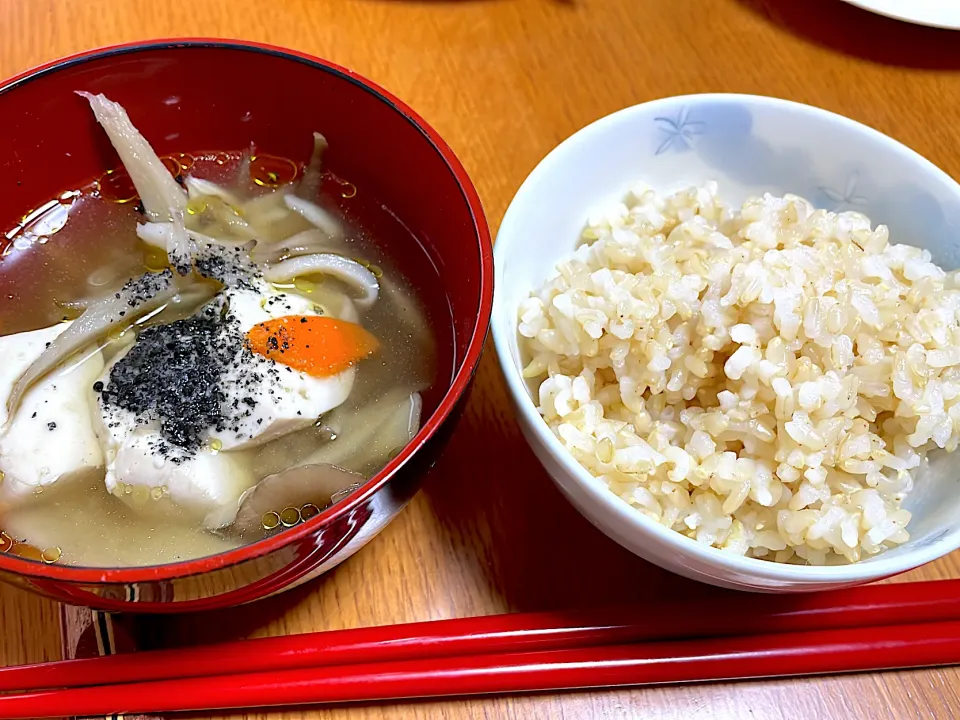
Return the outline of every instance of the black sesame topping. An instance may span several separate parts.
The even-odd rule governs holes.
[[[98,381],[93,384],[93,390],[98,393],[102,391],[104,388],[104,383],[100,381]]]
[[[157,273],[148,273],[128,281],[115,296],[117,300],[125,297],[128,307],[135,308],[159,294],[170,287],[173,276],[169,268]]]
[[[239,323],[224,308],[228,300],[221,295],[191,318],[149,328],[141,332],[132,348],[111,369],[108,383],[99,390],[105,411],[112,407],[133,412],[137,424],[159,423],[163,446],[155,449],[157,453],[173,462],[182,462],[201,448],[208,431],[231,432],[239,439],[252,437],[251,429],[242,422],[251,416],[256,405],[255,394],[263,391],[263,379],[280,379],[276,363],[251,351]],[[276,396],[271,388],[266,391]]]
[[[229,287],[248,290],[255,290],[251,280],[262,276],[256,266],[245,256],[240,253],[240,248],[230,248],[219,245],[207,244],[196,251],[194,258],[194,264],[199,274],[204,277],[215,280]]]
[[[232,333],[225,333],[217,308],[212,304],[193,317],[144,330],[128,353],[112,367],[109,382],[102,395],[105,404],[131,411],[144,421],[155,419],[159,421],[162,435],[169,443],[190,452],[196,451],[202,443],[201,433],[210,428],[222,428],[225,423],[220,409],[222,375],[236,360],[243,347],[242,339]]]
[[[50,422],[48,423],[47,424],[48,430],[52,431],[56,429],[57,425],[56,422]]]

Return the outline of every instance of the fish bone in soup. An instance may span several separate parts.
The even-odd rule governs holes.
[[[323,168],[326,139],[315,133],[313,154],[307,164],[247,152],[183,154],[160,159],[120,106],[103,96],[83,94],[125,166],[83,189],[67,192],[22,220],[0,256],[0,354],[0,549],[37,560],[91,566],[149,565],[195,558],[252,542],[306,520],[345,497],[386,464],[418,431],[425,404],[429,409],[438,368],[450,365],[444,325],[422,308],[445,306],[445,297],[419,299],[412,291],[443,293],[432,266],[413,237],[403,238],[404,273],[383,254],[382,243],[342,210],[343,203],[357,203],[364,193]]]

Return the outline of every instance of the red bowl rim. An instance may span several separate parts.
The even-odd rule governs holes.
[[[0,554],[0,569],[22,576],[65,582],[88,583],[132,583],[175,579],[206,573],[269,554],[314,533],[317,529],[347,515],[378,492],[438,430],[450,414],[469,385],[482,353],[489,327],[493,294],[493,255],[491,237],[478,193],[454,152],[435,130],[405,103],[378,85],[348,69],[317,57],[287,48],[249,41],[206,38],[178,38],[135,42],[107,46],[70,55],[30,69],[0,83],[0,95],[22,84],[59,70],[96,59],[145,51],[195,47],[249,51],[280,57],[302,63],[350,82],[369,92],[403,116],[424,136],[442,158],[457,181],[471,212],[479,244],[481,268],[480,285],[480,305],[477,320],[462,363],[436,410],[404,450],[352,495],[303,524],[266,539],[219,554],[177,563],[131,568],[99,568],[45,565],[7,554]]]

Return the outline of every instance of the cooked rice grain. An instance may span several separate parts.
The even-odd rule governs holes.
[[[742,555],[784,562],[831,564],[855,561],[908,540],[909,512],[900,506],[926,453],[937,446],[952,452],[960,439],[960,295],[955,278],[934,265],[927,250],[888,243],[888,231],[857,212],[823,212],[797,196],[751,198],[737,211],[723,205],[712,183],[664,197],[644,186],[635,188],[624,201],[589,219],[580,246],[519,309],[519,332],[528,363],[523,374],[536,385],[541,415],[574,457],[627,503],[663,525],[706,544]]]

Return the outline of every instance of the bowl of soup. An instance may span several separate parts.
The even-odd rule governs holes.
[[[249,43],[177,40],[127,45],[77,55],[25,73],[0,85],[0,103],[9,128],[0,141],[0,221],[6,223],[0,249],[0,579],[63,601],[111,610],[163,612],[223,607],[249,602],[301,584],[343,561],[376,535],[409,501],[453,427],[482,351],[492,303],[492,248],[478,195],[452,150],[422,119],[395,97],[346,69],[298,53]]]

